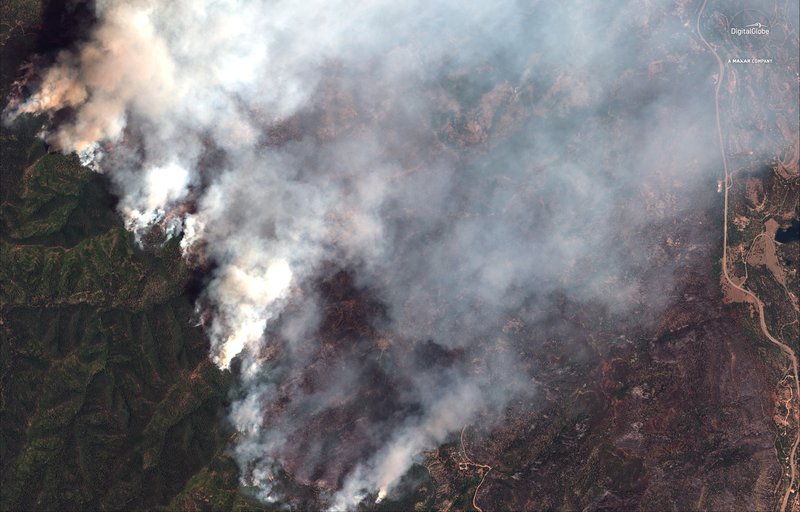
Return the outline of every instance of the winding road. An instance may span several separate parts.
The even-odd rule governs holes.
[[[722,82],[725,75],[725,64],[714,47],[705,39],[700,28],[700,21],[708,0],[704,0],[697,17],[696,30],[699,37],[716,59],[719,69],[715,87],[715,101],[716,125],[725,178],[724,197],[724,206],[722,271],[724,278],[728,285],[749,297],[758,310],[760,328],[766,338],[778,347],[791,360],[791,368],[794,379],[794,399],[800,399],[800,379],[798,379],[798,362],[796,353],[791,347],[771,334],[767,326],[765,318],[764,304],[755,293],[735,283],[729,275],[727,254],[728,244],[728,220],[729,192],[732,183],[729,171],[720,116],[719,95]],[[794,492],[797,477],[796,458],[798,447],[800,443],[800,424],[795,429],[795,439],[789,454],[789,482],[778,509],[782,512],[786,510],[789,499]]]
[[[472,505],[475,510],[479,512],[483,512],[483,510],[477,503],[477,499],[478,493],[488,474],[492,471],[492,467],[488,465],[473,462],[468,455],[464,443],[464,433],[467,427],[466,424],[462,429],[460,437],[462,455],[464,459],[463,465],[477,467],[483,469],[483,474],[481,479],[475,490],[472,501]]]

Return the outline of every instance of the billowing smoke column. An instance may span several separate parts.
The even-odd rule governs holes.
[[[558,296],[600,305],[610,311],[644,318],[670,291],[670,268],[651,268],[652,244],[628,239],[651,223],[668,221],[639,186],[660,179],[691,180],[718,155],[691,138],[697,119],[681,113],[707,111],[708,105],[623,71],[691,50],[692,37],[673,37],[684,28],[650,7],[636,4],[427,1],[389,2],[186,0],[108,0],[97,2],[98,25],[91,38],[43,69],[31,95],[13,98],[6,110],[8,120],[26,113],[54,115],[47,142],[108,174],[121,197],[119,210],[137,237],[158,226],[180,239],[187,256],[215,262],[200,307],[207,314],[212,360],[222,368],[236,367],[239,383],[230,416],[239,433],[235,450],[244,482],[258,487],[264,500],[281,498],[272,483],[279,469],[324,491],[332,508],[350,509],[367,496],[384,498],[423,451],[435,448],[476,417],[501,419],[507,403],[535,395],[535,369],[524,346],[510,349],[505,334],[510,321],[534,326]],[[359,318],[359,328],[343,328],[341,317]]]

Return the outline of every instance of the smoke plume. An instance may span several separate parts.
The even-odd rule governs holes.
[[[138,238],[157,228],[178,238],[189,261],[210,262],[211,274],[198,306],[211,340],[211,360],[239,376],[229,417],[239,433],[234,450],[245,484],[255,486],[264,500],[282,499],[275,477],[281,472],[321,490],[326,505],[339,510],[391,494],[412,463],[479,417],[483,423],[501,422],[509,404],[536,398],[536,366],[529,361],[541,339],[535,331],[563,299],[596,306],[631,322],[647,322],[670,297],[672,268],[655,264],[665,240],[647,236],[652,226],[673,223],[688,205],[688,196],[661,200],[659,184],[681,181],[688,191],[706,180],[719,151],[694,135],[709,128],[709,97],[681,92],[681,87],[710,89],[711,59],[689,69],[684,58],[699,50],[682,7],[649,2],[400,2],[189,0],[103,0],[96,4],[98,23],[89,40],[62,54],[29,85],[34,92],[12,98],[5,115],[50,114],[47,142],[107,174],[121,199],[119,211]],[[522,346],[508,338],[519,323],[533,332]]]

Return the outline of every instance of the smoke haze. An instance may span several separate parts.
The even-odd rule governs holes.
[[[85,163],[108,175],[121,198],[119,209],[129,229],[141,238],[155,227],[180,238],[187,260],[214,263],[198,307],[211,341],[211,359],[222,368],[232,368],[239,378],[229,417],[239,433],[234,449],[244,483],[257,487],[262,500],[282,499],[273,479],[281,471],[322,491],[326,506],[343,510],[391,494],[411,464],[473,422],[502,422],[508,406],[537,399],[536,366],[529,361],[548,331],[569,335],[567,326],[552,325],[554,312],[566,300],[602,309],[632,324],[648,323],[671,298],[673,269],[658,262],[664,239],[648,235],[655,226],[675,223],[689,203],[692,190],[713,180],[719,150],[704,136],[710,125],[713,59],[687,67],[685,57],[701,51],[688,22],[697,12],[679,3],[673,7],[634,2],[383,2],[248,2],[233,0],[97,1],[98,24],[89,41],[61,54],[29,84],[32,94],[13,97],[5,113],[9,119],[28,113],[52,115],[45,139],[60,151],[78,152]],[[688,194],[664,199],[658,187],[679,182]],[[510,339],[516,325],[525,325],[530,337],[522,345]],[[569,357],[578,362],[588,356],[577,349]]]

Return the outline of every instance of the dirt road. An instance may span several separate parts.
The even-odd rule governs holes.
[[[779,347],[782,352],[789,358],[794,379],[794,398],[800,401],[800,381],[798,377],[798,362],[796,354],[792,348],[769,332],[766,322],[763,302],[755,293],[735,283],[729,275],[727,254],[728,248],[728,219],[729,191],[731,187],[731,179],[720,118],[719,93],[725,74],[725,64],[713,46],[705,39],[700,28],[700,21],[708,0],[704,0],[698,14],[696,26],[697,33],[704,44],[714,56],[717,61],[719,70],[715,86],[715,101],[716,125],[724,173],[723,245],[722,266],[723,276],[728,285],[738,290],[747,296],[756,307],[758,312],[761,331],[769,341]],[[796,462],[797,449],[800,444],[800,424],[795,429],[795,440],[790,451],[788,463],[789,473],[789,482],[781,501],[779,509],[781,512],[785,511],[790,498],[794,494],[797,475]]]

